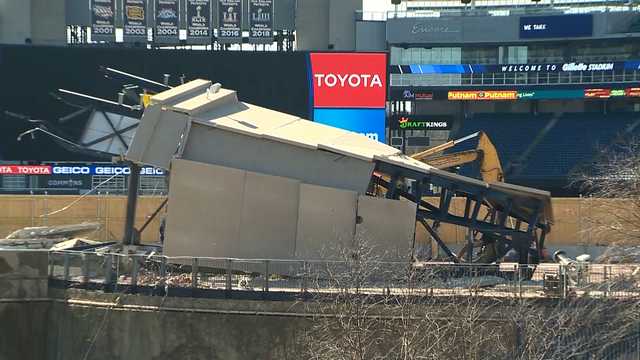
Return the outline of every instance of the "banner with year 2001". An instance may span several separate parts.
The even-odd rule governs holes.
[[[187,0],[186,16],[187,18],[187,43],[192,44],[211,44],[211,0]]]
[[[219,0],[218,5],[219,24],[218,35],[218,42],[223,43],[242,43],[242,0]]]
[[[91,0],[91,31],[92,41],[98,41],[115,42],[115,0]]]

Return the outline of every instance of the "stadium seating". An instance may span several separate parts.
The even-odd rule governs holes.
[[[508,180],[522,179],[537,180],[570,180],[573,171],[592,162],[599,151],[612,143],[621,135],[639,135],[640,114],[626,113],[601,114],[593,113],[572,113],[559,116],[551,114],[477,114],[464,120],[460,128],[452,137],[457,138],[481,130],[488,134],[496,147]],[[472,166],[461,169],[462,175],[477,176],[477,167]],[[463,143],[450,151],[457,151],[473,148],[475,143]]]

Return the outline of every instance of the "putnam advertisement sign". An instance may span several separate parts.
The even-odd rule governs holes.
[[[469,100],[476,101],[474,100],[483,101],[508,100],[518,100],[518,92],[514,90],[488,90],[486,91],[448,91],[448,100]]]

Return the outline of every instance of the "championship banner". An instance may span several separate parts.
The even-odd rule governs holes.
[[[219,22],[218,42],[223,43],[242,43],[242,31],[241,27],[242,21],[242,0],[219,0],[218,8]]]
[[[91,8],[92,18],[91,33],[93,41],[98,41],[115,42],[115,0],[91,0]]]
[[[147,0],[124,0],[123,13],[123,42],[147,42]]]
[[[190,44],[211,44],[211,0],[187,0],[186,17],[187,15],[187,42]]]
[[[273,42],[273,0],[249,0],[249,43],[267,43],[269,44]]]
[[[169,44],[179,43],[179,26],[180,0],[155,0],[155,20],[154,40],[156,43]]]

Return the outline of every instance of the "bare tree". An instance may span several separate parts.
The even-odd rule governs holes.
[[[457,279],[458,288],[452,290],[450,282],[442,281],[458,268],[450,266],[419,268],[407,263],[382,262],[379,255],[363,241],[341,252],[338,260],[315,264],[311,300],[305,302],[306,309],[315,316],[303,337],[306,353],[304,357],[310,359],[403,359],[507,359],[526,360],[549,359],[613,359],[614,350],[634,352],[632,343],[640,341],[640,282],[621,276],[615,276],[583,288],[572,288],[567,296],[540,298],[533,292],[514,292],[507,296],[500,296],[498,291],[477,289],[480,279],[472,277]]]
[[[596,161],[585,170],[580,170],[575,176],[574,185],[580,186],[583,192],[588,196],[586,201],[587,209],[585,216],[587,225],[583,231],[584,234],[591,234],[597,238],[607,239],[609,243],[622,247],[640,246],[640,139],[634,139],[615,144],[603,150]],[[636,260],[640,257],[640,249],[637,249]]]

